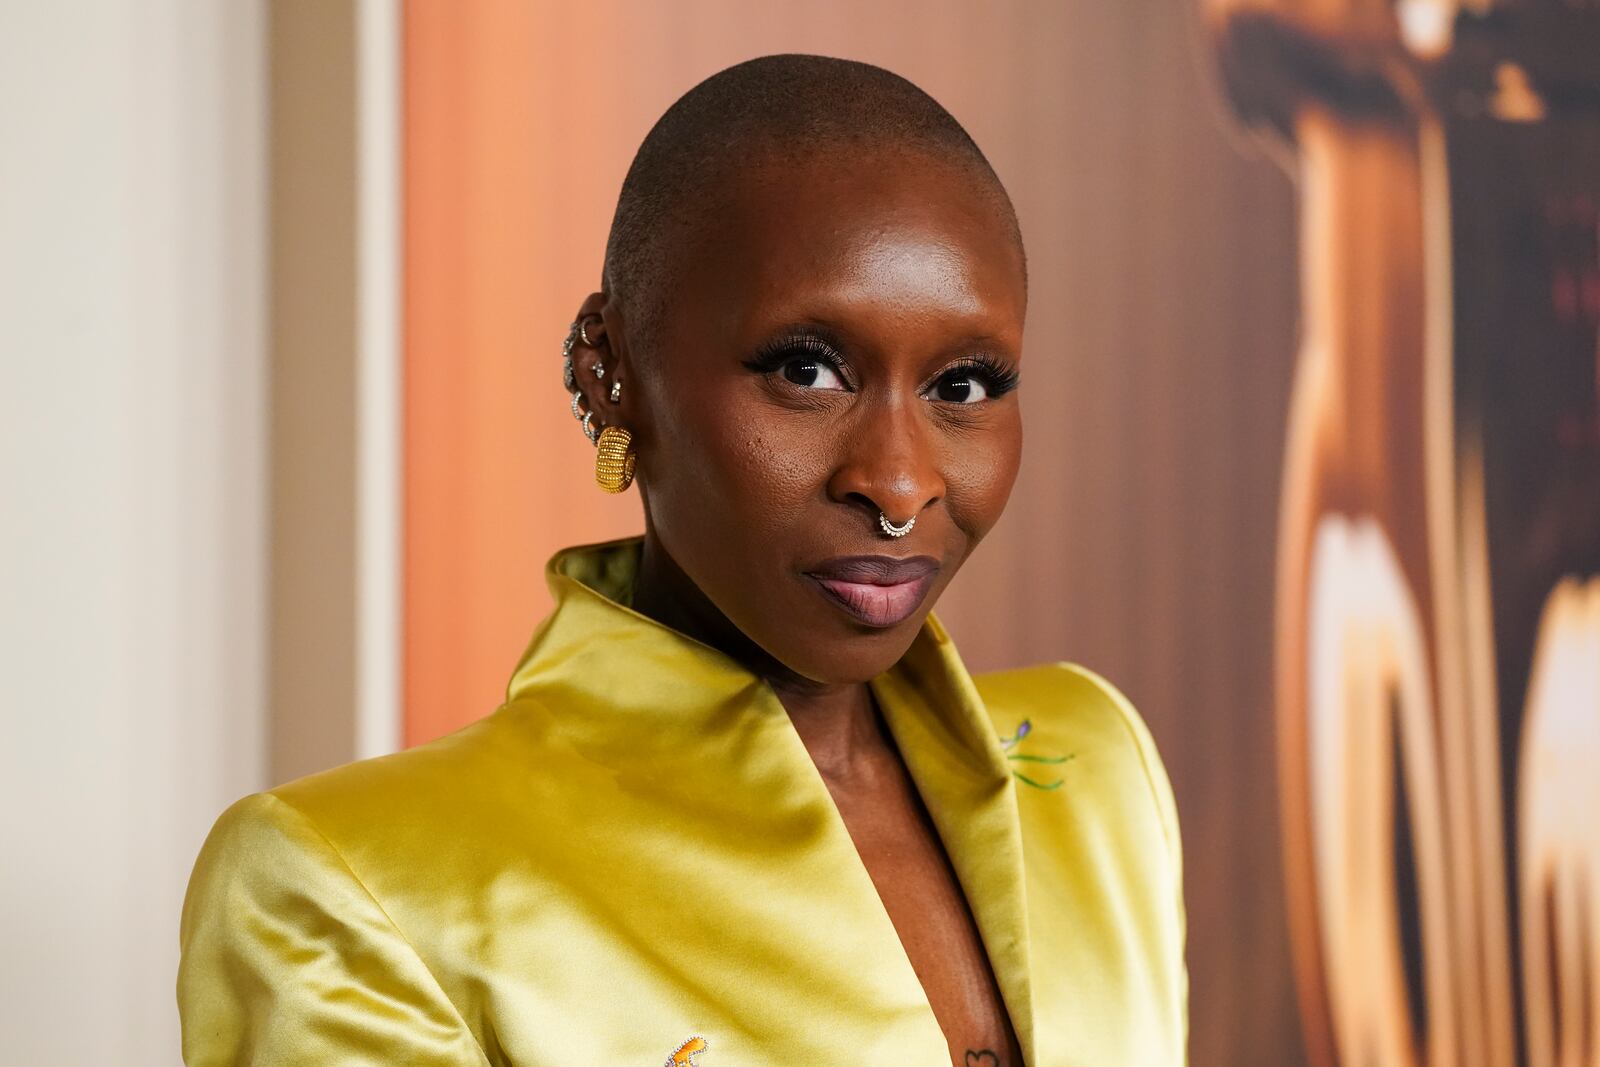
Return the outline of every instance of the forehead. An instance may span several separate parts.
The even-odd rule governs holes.
[[[669,305],[692,304],[698,314],[723,323],[736,332],[784,319],[874,317],[888,326],[950,329],[1000,338],[1019,346],[1026,301],[1022,254],[997,189],[971,167],[915,150],[838,145],[821,151],[772,153],[734,168],[702,201],[691,240],[684,243],[679,292]]]

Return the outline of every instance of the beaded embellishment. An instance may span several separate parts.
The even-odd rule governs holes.
[[[1013,736],[1000,738],[1000,743],[1008,761],[1030,764],[1055,765],[1063,764],[1075,758],[1075,753],[1059,756],[1052,756],[1029,754],[1014,751],[1032,731],[1031,720],[1024,719],[1019,725]],[[1039,781],[1017,769],[1013,769],[1012,774],[1019,781],[1034,788],[1047,791],[1055,790],[1063,785],[1063,779],[1058,778],[1048,783]]]

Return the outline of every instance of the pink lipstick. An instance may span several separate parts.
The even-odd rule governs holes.
[[[825,597],[859,622],[873,627],[884,628],[896,625],[913,615],[921,605],[939,570],[939,562],[931,556],[917,556],[903,559],[878,555],[836,557],[808,569],[805,575],[814,580]]]

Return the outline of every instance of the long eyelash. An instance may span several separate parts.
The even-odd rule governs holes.
[[[835,370],[842,370],[844,362],[836,348],[824,338],[810,334],[783,335],[766,343],[744,365],[753,372],[767,374],[775,373],[785,365],[797,358],[808,358],[827,365]]]
[[[937,380],[941,381],[955,374],[970,374],[980,378],[990,399],[996,399],[1014,390],[1020,382],[1020,372],[1001,363],[989,355],[981,353],[967,358],[942,372]]]

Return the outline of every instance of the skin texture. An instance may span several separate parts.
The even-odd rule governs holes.
[[[907,149],[850,147],[742,163],[707,202],[675,254],[675,283],[651,343],[631,350],[622,302],[594,293],[579,307],[593,344],[575,352],[588,407],[600,423],[633,430],[646,517],[644,555],[633,607],[732,656],[770,681],[826,782],[950,1044],[952,1063],[1021,1064],[1016,1042],[960,885],[866,684],[903,655],[938,596],[1001,514],[1017,473],[1023,436],[1016,392],[983,399],[1001,387],[970,363],[979,354],[1004,370],[1018,370],[1027,295],[1022,254],[990,188],[968,167]],[[807,573],[826,559],[861,554],[931,557],[939,566],[919,607],[900,622],[873,626],[842,610]],[[890,540],[877,527],[880,510],[896,523],[917,517],[910,535]],[[838,369],[818,365],[816,340],[842,361]],[[622,401],[612,404],[607,391],[621,377]],[[602,381],[587,372],[597,361],[607,366]]]

